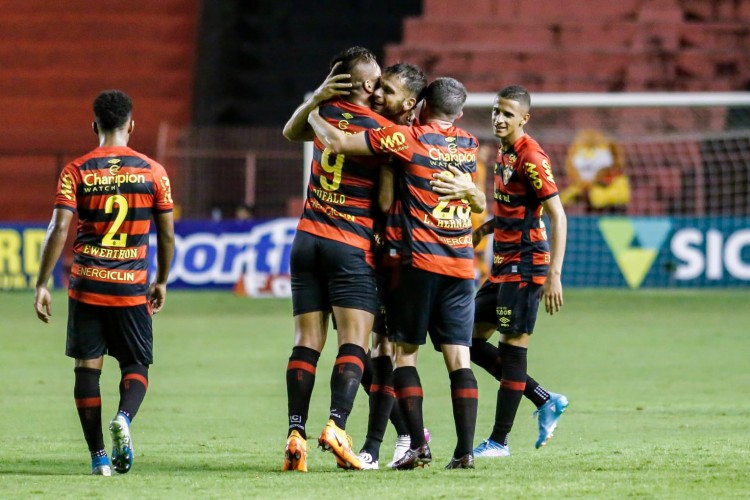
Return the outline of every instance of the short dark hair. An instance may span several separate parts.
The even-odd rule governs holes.
[[[352,74],[354,67],[361,63],[373,62],[373,63],[377,64],[377,58],[370,50],[360,46],[354,46],[343,51],[336,55],[331,61],[329,67],[330,71],[337,62],[341,62],[341,66],[337,70],[336,74]]]
[[[531,107],[531,100],[529,92],[525,87],[518,85],[511,85],[500,90],[497,95],[497,98],[512,100],[517,102],[523,106],[528,111]]]
[[[132,101],[130,97],[122,91],[116,90],[107,90],[100,93],[96,98],[93,105],[93,109],[97,125],[101,131],[112,131],[118,129],[128,122],[132,114]]]
[[[424,98],[428,104],[430,111],[432,115],[441,115],[452,120],[457,118],[461,113],[467,97],[467,91],[463,84],[454,78],[446,77],[441,77],[436,79],[428,85],[424,92]]]
[[[383,71],[383,75],[386,75],[398,77],[403,83],[405,88],[419,101],[423,92],[427,86],[427,79],[425,74],[420,68],[413,64],[400,62],[387,67]]]

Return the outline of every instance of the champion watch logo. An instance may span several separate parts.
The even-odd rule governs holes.
[[[652,267],[659,252],[671,229],[671,222],[665,218],[618,218],[599,218],[599,227],[602,234],[617,263],[620,270],[629,286],[634,289],[639,287]]]

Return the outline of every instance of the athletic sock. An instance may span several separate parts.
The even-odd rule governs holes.
[[[361,379],[360,383],[363,388],[367,394],[370,394],[371,386],[373,382],[374,378],[374,372],[375,370],[372,357],[371,356],[371,351],[368,351],[367,354],[363,360],[363,370]]]
[[[415,449],[425,444],[423,417],[422,409],[423,399],[423,393],[420,379],[416,367],[410,366],[407,366],[394,369],[394,385],[397,399],[399,406],[407,424],[411,441],[410,449]]]
[[[527,375],[527,348],[500,343],[499,347],[503,368],[503,373],[497,398],[495,422],[490,439],[500,444],[507,445],[510,432],[525,388]]]
[[[368,451],[374,460],[378,460],[380,446],[382,442],[395,400],[395,394],[393,386],[393,368],[391,358],[387,356],[380,356],[372,359],[373,375],[373,381],[370,387],[368,427],[366,439],[362,447],[362,451]]]
[[[304,346],[295,346],[289,359],[286,372],[287,393],[288,401],[288,435],[295,430],[305,439],[307,438],[305,425],[307,420],[310,402],[315,380],[317,362],[320,356],[320,352]]]
[[[527,398],[538,408],[544,405],[550,398],[549,394],[539,383],[529,376],[527,376],[526,385],[524,392],[524,396]]]
[[[481,338],[473,338],[470,350],[471,361],[482,368],[499,381],[502,377],[502,364],[498,348]]]
[[[403,436],[409,434],[409,428],[405,418],[398,402],[394,399],[394,403],[392,404],[391,411],[389,418],[398,436]],[[395,398],[395,392],[393,397]]]
[[[104,449],[104,444],[101,420],[101,407],[100,380],[101,370],[77,366],[74,370],[75,375],[74,390],[74,398],[85,440],[92,455]]]
[[[500,357],[499,349],[485,340],[480,338],[473,338],[470,350],[471,356],[471,361],[484,369],[494,377],[499,382],[502,378],[502,361]],[[523,395],[539,408],[549,400],[549,393],[535,380],[531,377],[527,375],[526,384]]]
[[[453,454],[454,458],[459,458],[472,452],[477,415],[478,399],[478,388],[476,378],[470,368],[456,370],[449,373],[454,420],[457,437],[457,444]]]
[[[346,422],[351,411],[362,376],[366,354],[363,348],[355,344],[342,344],[340,348],[333,369],[330,384],[331,391],[330,418],[341,429],[346,429]]]
[[[134,419],[145,397],[148,386],[148,367],[143,365],[135,364],[130,365],[121,366],[121,379],[119,387],[120,397],[118,408],[118,412],[127,417],[130,422]]]

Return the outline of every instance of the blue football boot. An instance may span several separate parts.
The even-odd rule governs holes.
[[[563,395],[554,393],[550,393],[550,399],[544,405],[534,412],[534,416],[538,418],[539,435],[535,445],[537,449],[546,445],[549,440],[553,437],[553,433],[562,415],[569,404],[568,399]]]

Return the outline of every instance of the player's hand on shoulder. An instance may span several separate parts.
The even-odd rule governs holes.
[[[35,294],[35,303],[34,305],[37,316],[42,322],[48,323],[52,314],[51,311],[51,296],[49,290],[44,286],[37,286]]]
[[[466,175],[454,166],[450,165],[446,170],[433,174],[433,179],[430,183],[434,192],[443,195],[438,200],[445,201],[443,200],[463,199],[476,187],[470,176]]]
[[[159,284],[155,282],[150,285],[147,297],[152,309],[152,311],[154,314],[159,312],[163,307],[165,302],[166,296],[166,292],[167,288],[166,284]]]

